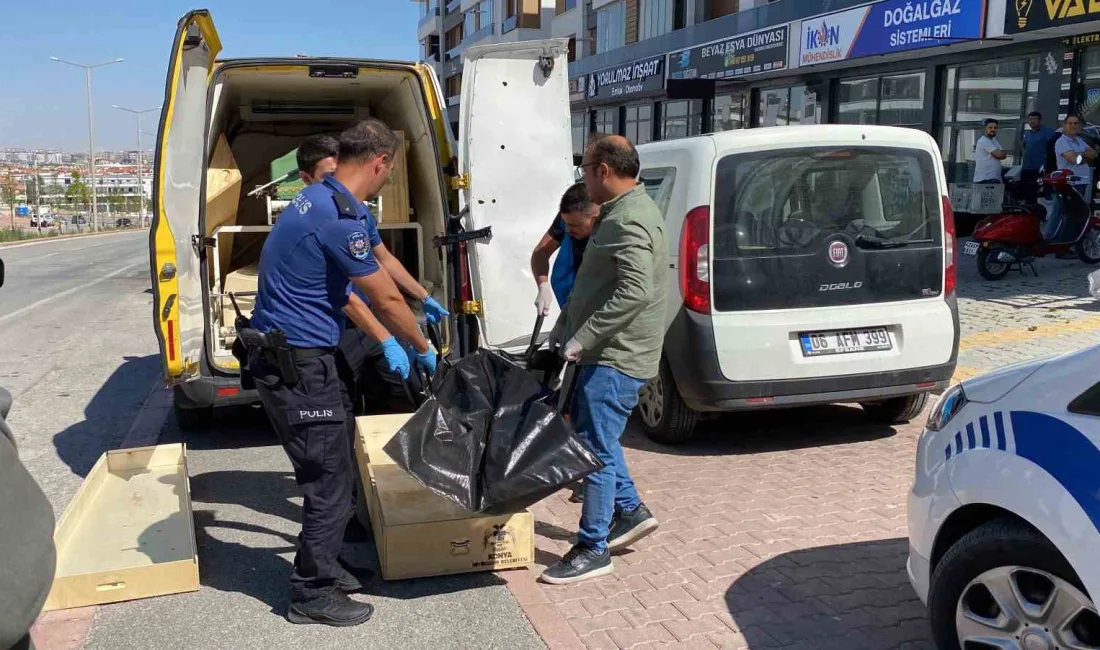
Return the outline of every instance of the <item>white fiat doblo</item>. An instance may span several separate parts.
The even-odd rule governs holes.
[[[830,403],[859,403],[872,418],[887,423],[906,422],[921,413],[929,392],[945,389],[954,371],[959,341],[953,219],[939,148],[930,136],[918,130],[879,126],[825,125],[750,129],[641,145],[641,180],[665,213],[674,268],[664,354],[659,376],[644,387],[637,413],[646,431],[653,439],[671,444],[689,439],[701,414]]]

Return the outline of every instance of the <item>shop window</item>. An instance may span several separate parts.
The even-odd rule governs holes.
[[[947,69],[945,80],[942,128],[939,132],[949,182],[970,182],[973,174],[973,157],[975,144],[982,134],[982,123],[992,117],[1000,122],[998,140],[1009,155],[1002,163],[1006,168],[1016,164],[1022,146],[1019,125],[1023,123],[1027,112],[1034,110],[1038,92],[1039,56],[1027,58],[999,60],[968,66],[954,66]]]
[[[698,100],[677,100],[662,103],[661,139],[666,140],[693,136],[702,133],[702,102]]]
[[[914,72],[886,76],[844,80],[840,82],[838,106],[838,122],[850,124],[875,124],[901,126],[919,126],[923,120],[925,77],[924,72]]]
[[[840,81],[838,108],[838,122],[842,124],[875,124],[877,119],[879,92],[879,77],[865,79],[848,79]]]
[[[576,155],[583,155],[584,150],[588,135],[588,112],[577,112],[571,114],[571,126],[573,153]]]
[[[617,107],[615,108],[606,108],[595,111],[594,126],[594,131],[598,133],[609,134],[613,134],[617,133],[618,125],[618,115],[619,111]]]
[[[622,0],[619,0],[600,9],[596,13],[596,53],[602,53],[625,46],[626,26],[624,4]]]
[[[779,126],[821,123],[822,111],[815,91],[800,85],[791,87],[767,89],[760,90],[760,103],[756,126]]]
[[[1087,123],[1100,123],[1100,48],[1091,47],[1084,50],[1081,67],[1081,86],[1083,90],[1083,94],[1075,112],[1079,113]]]
[[[652,141],[653,125],[653,105],[635,105],[625,107],[625,122],[624,135],[635,144],[643,144]]]
[[[748,120],[748,97],[744,94],[734,94],[732,95],[723,95],[715,97],[712,106],[712,113],[711,130],[714,132],[746,128]]]

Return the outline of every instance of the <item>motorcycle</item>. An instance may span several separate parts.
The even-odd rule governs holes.
[[[1084,181],[1067,170],[1059,170],[1044,175],[1041,181],[1040,198],[1038,203],[1010,206],[998,214],[989,216],[976,225],[972,240],[963,245],[962,254],[976,257],[978,271],[984,279],[994,281],[1002,279],[1014,268],[1022,272],[1024,266],[1031,268],[1033,274],[1038,275],[1033,265],[1034,258],[1066,253],[1073,251],[1082,262],[1091,265],[1100,263],[1100,219],[1092,214],[1090,207],[1074,186]],[[1043,220],[1060,217],[1061,223],[1058,232],[1052,240],[1043,239],[1042,228]]]

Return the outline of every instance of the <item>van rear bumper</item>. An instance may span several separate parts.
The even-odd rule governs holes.
[[[958,323],[951,358],[945,364],[885,372],[793,379],[754,381],[731,381],[725,378],[719,366],[713,331],[708,317],[681,310],[667,332],[664,347],[665,355],[681,398],[692,409],[703,412],[761,409],[834,403],[872,401],[918,393],[945,390],[955,370],[958,345]]]
[[[227,376],[213,377],[205,374],[194,380],[181,383],[176,385],[174,393],[175,404],[180,409],[200,409],[214,407],[249,405],[259,402],[258,391],[241,389],[239,377]],[[219,396],[219,389],[237,388],[239,392],[230,396]]]

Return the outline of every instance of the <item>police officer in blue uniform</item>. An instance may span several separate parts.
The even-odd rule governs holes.
[[[435,354],[390,276],[381,270],[371,251],[370,235],[361,220],[367,213],[363,202],[376,196],[388,178],[400,140],[384,123],[370,118],[346,130],[339,137],[339,168],[322,182],[306,187],[282,214],[265,241],[259,264],[258,291],[251,325],[262,341],[250,346],[247,364],[266,412],[288,456],[304,495],[301,533],[291,581],[291,603],[286,617],[292,622],[348,626],[366,622],[373,613],[372,605],[352,600],[345,594],[362,586],[338,561],[345,527],[349,519],[354,478],[351,443],[354,429],[352,401],[337,369],[335,353],[343,330],[349,280],[370,302],[374,314],[418,355],[434,366]]]

